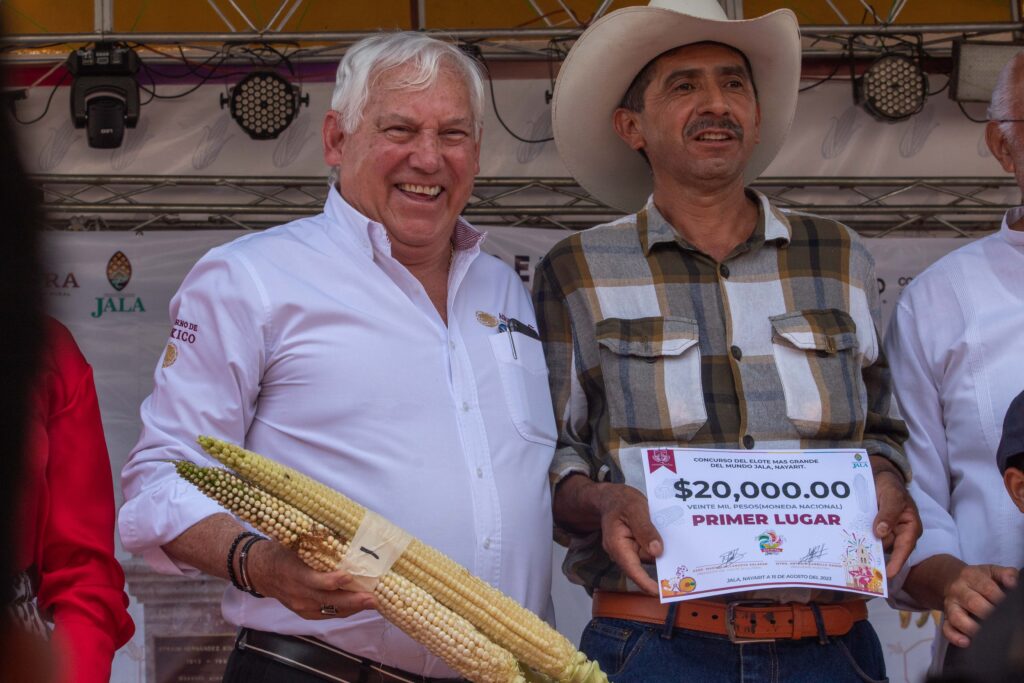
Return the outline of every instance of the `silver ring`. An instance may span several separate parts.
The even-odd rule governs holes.
[[[337,616],[337,608],[333,605],[325,604],[320,607],[320,613],[325,616]]]

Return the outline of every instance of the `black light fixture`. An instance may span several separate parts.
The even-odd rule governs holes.
[[[854,83],[856,98],[868,112],[878,119],[890,122],[900,121],[920,112],[923,108],[928,94],[928,80],[918,60],[900,54],[886,54],[874,61]]]
[[[76,128],[86,128],[89,147],[96,148],[117,148],[122,144],[125,127],[134,128],[138,121],[140,108],[139,87],[136,77],[139,67],[139,58],[132,49],[114,44],[101,42],[90,48],[77,49],[69,55],[66,65],[73,78],[70,99],[72,120]]]
[[[274,71],[261,70],[248,74],[232,88],[228,96],[222,94],[220,99],[221,107],[229,104],[231,116],[251,138],[260,140],[277,138],[290,124],[298,114],[300,105],[309,105],[309,94],[301,95],[299,87],[291,83]]]
[[[961,39],[954,41],[952,50],[953,70],[950,82],[949,97],[957,102],[989,102],[999,74],[1006,64],[1024,49],[1024,42],[991,42]]]

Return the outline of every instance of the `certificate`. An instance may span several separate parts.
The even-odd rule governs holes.
[[[872,596],[887,596],[882,544],[871,532],[877,509],[873,477],[868,456],[863,450],[848,449],[775,451],[665,448],[636,448],[622,454],[642,461],[651,518],[664,540],[664,551],[656,563],[662,603],[752,590],[798,587],[846,591]]]

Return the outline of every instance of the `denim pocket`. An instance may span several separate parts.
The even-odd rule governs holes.
[[[580,648],[588,657],[598,663],[604,673],[610,676],[623,672],[629,664],[642,650],[653,634],[652,630],[627,621],[606,619],[594,619],[588,624],[581,637]]]

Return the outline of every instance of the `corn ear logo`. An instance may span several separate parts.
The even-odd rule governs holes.
[[[124,253],[118,250],[107,263],[106,274],[109,284],[117,291],[121,291],[126,287],[130,280],[132,275],[132,267],[130,262]]]
[[[174,364],[178,356],[177,346],[172,342],[167,345],[161,367],[166,368]]]

